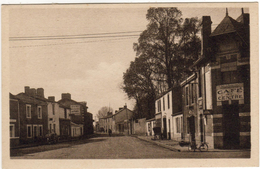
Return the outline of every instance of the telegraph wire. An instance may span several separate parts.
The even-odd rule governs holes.
[[[83,37],[85,36],[81,37],[62,37],[58,38],[60,37],[54,38],[34,38],[36,39],[27,38],[19,39],[21,38],[15,39],[9,39],[9,41],[22,41],[31,40],[29,41],[34,40],[58,40],[73,39],[86,39],[101,38],[109,38],[124,37],[139,36],[141,35],[114,35],[112,36],[87,36]]]
[[[18,46],[12,46],[8,48],[20,48],[33,47],[37,47],[50,46],[65,45],[75,44],[88,43],[102,42],[105,41],[120,40],[129,39],[136,38],[134,37],[129,37],[127,38],[120,38],[112,39],[102,40],[90,41],[76,42],[60,43],[47,44],[43,45],[34,45]]]
[[[25,39],[29,38],[27,39],[36,38],[55,38],[70,37],[75,37],[86,36],[101,35],[106,35],[117,34],[121,34],[130,33],[143,32],[141,31],[130,31],[126,32],[118,32],[102,33],[86,34],[70,35],[64,35],[48,36],[32,36],[16,37],[9,37],[9,39]]]

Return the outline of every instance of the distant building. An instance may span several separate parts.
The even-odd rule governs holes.
[[[127,106],[122,107],[124,108],[119,108],[119,109],[114,115],[115,125],[115,129],[116,133],[120,133],[127,134],[125,135],[131,134],[133,133],[132,128],[134,128],[130,125],[133,124],[129,121],[133,118],[133,112],[127,108]]]
[[[71,99],[71,94],[69,93],[62,93],[61,100],[58,101],[58,103],[66,107],[69,107],[70,109],[70,120],[75,124],[79,125],[83,125],[83,131],[82,135],[92,134],[93,132],[93,117],[91,113],[87,112],[87,109],[86,102],[78,102]]]

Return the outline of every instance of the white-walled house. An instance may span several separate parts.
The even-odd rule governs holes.
[[[182,134],[182,122],[181,124],[182,118],[182,101],[181,88],[180,86],[176,86],[163,93],[156,99],[155,104],[155,126],[157,127],[161,127],[161,132],[164,138],[178,140],[181,138]]]
[[[59,116],[59,105],[56,101],[55,103],[55,98],[53,96],[49,96],[51,97],[48,97],[48,103],[47,107],[48,111],[48,133],[57,133],[55,134],[60,135],[60,131]]]

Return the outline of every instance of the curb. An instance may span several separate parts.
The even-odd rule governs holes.
[[[173,151],[181,152],[180,151],[182,150],[178,149],[174,148],[175,147],[170,146],[160,143],[156,142],[151,140],[143,139],[137,136],[132,136],[135,137],[141,140],[154,144],[159,146],[162,147],[169,149]]]

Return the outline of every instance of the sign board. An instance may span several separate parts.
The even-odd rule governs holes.
[[[238,83],[234,84],[230,84],[224,85],[220,85],[216,87],[217,100],[218,102],[222,101],[235,100],[244,100],[244,90],[243,83]]]
[[[80,115],[80,105],[72,105],[70,106],[71,108],[71,114]]]

